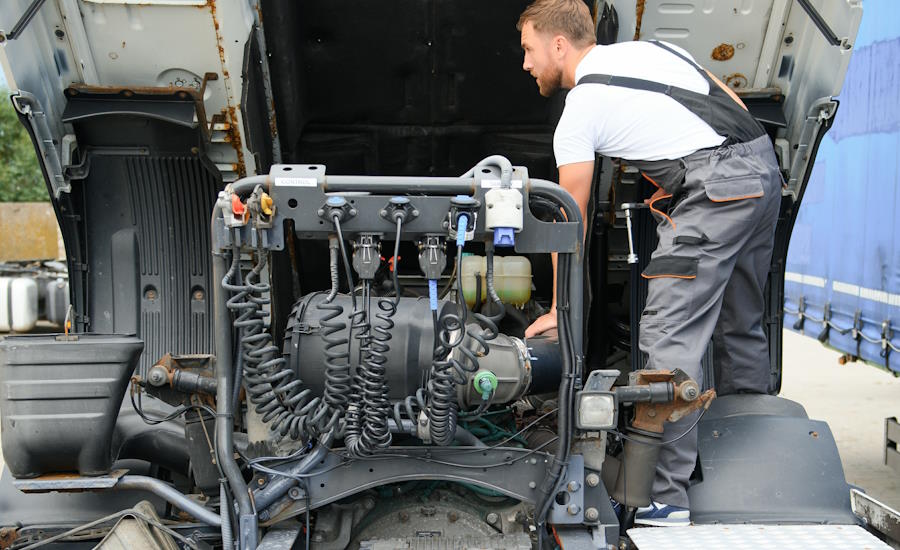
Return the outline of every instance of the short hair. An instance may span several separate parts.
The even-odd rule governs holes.
[[[531,22],[536,31],[564,36],[576,46],[583,47],[596,43],[594,24],[589,8],[583,0],[536,0],[526,8],[519,18],[517,25],[517,30],[521,31],[526,22]]]

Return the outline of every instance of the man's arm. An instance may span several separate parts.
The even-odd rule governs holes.
[[[590,195],[594,171],[594,160],[564,165],[559,167],[559,185],[572,195],[579,207],[584,225],[583,244],[587,229],[587,207]],[[556,299],[557,279],[556,281],[557,254],[553,253],[552,257],[553,273],[553,298],[550,312],[538,318],[525,332],[526,338],[557,328]]]

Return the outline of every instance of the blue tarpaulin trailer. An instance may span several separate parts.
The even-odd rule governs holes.
[[[900,377],[900,204],[900,24],[900,3],[893,0],[868,0],[843,88],[838,111],[832,128],[823,138],[793,231],[786,266],[785,293],[785,326],[815,338],[847,355],[884,367]]]

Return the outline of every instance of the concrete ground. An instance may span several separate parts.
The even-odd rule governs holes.
[[[847,481],[861,487],[870,495],[895,509],[900,509],[900,474],[883,464],[884,418],[892,416],[900,417],[900,379],[884,371],[861,362],[839,365],[840,354],[823,346],[816,339],[784,330],[783,379],[781,396],[801,403],[806,409],[810,418],[826,421],[833,432],[839,449]]]

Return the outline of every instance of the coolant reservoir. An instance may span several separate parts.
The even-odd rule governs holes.
[[[498,295],[504,304],[523,305],[530,299],[531,285],[531,263],[526,257],[518,256],[494,256],[494,285]],[[481,256],[465,255],[462,259],[460,270],[464,298],[470,309],[476,302],[483,303],[487,299],[486,276],[486,258]],[[480,295],[476,296],[477,285],[476,276],[480,279]]]
[[[6,277],[0,277],[0,331],[28,332],[34,328],[37,322],[38,314],[38,293],[37,284],[34,279],[19,277],[12,278]]]
[[[532,280],[531,265],[527,257],[520,256],[508,256],[504,257],[495,257],[495,288],[502,302],[507,304],[524,305],[530,298]]]
[[[461,277],[462,288],[465,301],[469,308],[473,307],[476,301],[476,293],[477,288],[476,277],[480,280],[480,294],[477,298],[478,303],[483,303],[486,296],[485,278],[486,268],[486,258],[482,256],[478,256],[467,254],[463,255],[458,275]],[[495,270],[497,259],[495,256]]]

